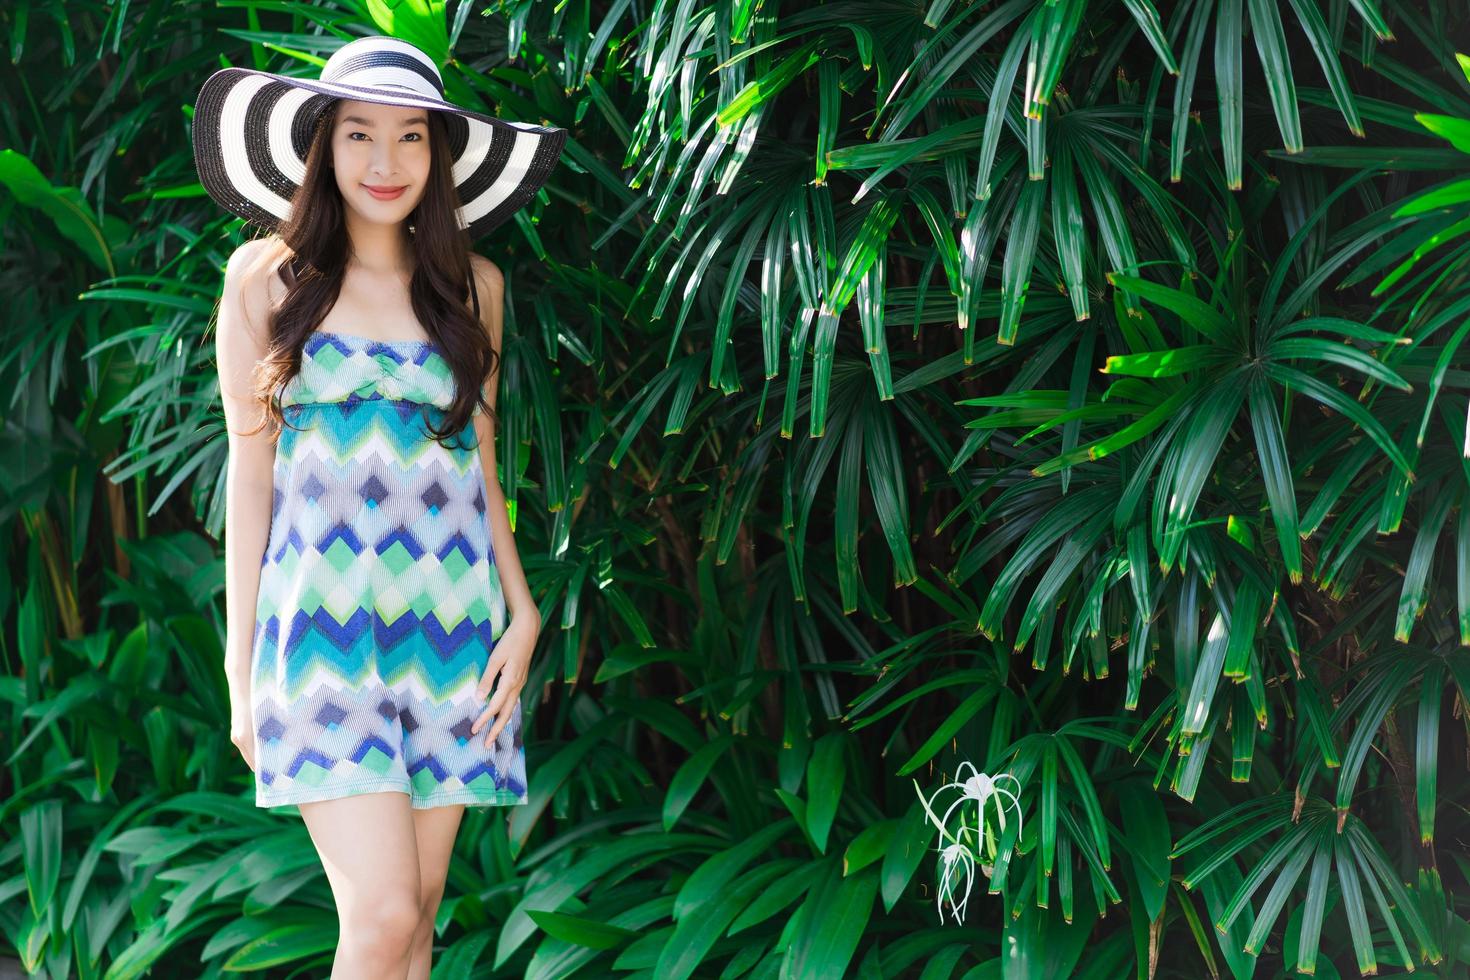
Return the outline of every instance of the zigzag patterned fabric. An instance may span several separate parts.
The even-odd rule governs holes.
[[[460,803],[472,806],[520,805],[528,800],[519,700],[492,748],[483,744],[494,719],[474,735],[469,728],[488,703],[474,694],[492,649],[506,627],[507,613],[490,537],[483,470],[472,424],[447,447],[426,434],[424,421],[439,424],[455,393],[455,378],[439,346],[426,341],[387,341],[317,330],[304,343],[300,372],[281,389],[284,427],[276,449],[271,527],[262,565],[252,654],[257,806],[274,807],[380,791],[405,791],[414,809]]]

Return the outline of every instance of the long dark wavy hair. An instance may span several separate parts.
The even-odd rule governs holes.
[[[304,344],[337,301],[349,256],[344,203],[334,178],[330,135],[342,100],[334,100],[321,112],[315,124],[303,181],[292,199],[291,216],[267,236],[276,245],[263,258],[287,286],[287,292],[270,318],[267,351],[255,368],[254,393],[265,409],[264,425],[271,425],[273,441],[288,424],[279,401],[284,385],[299,372]],[[413,311],[452,368],[457,393],[438,427],[425,418],[428,434],[441,442],[465,430],[477,405],[495,419],[496,414],[483,398],[482,387],[499,358],[471,310],[471,243],[466,231],[458,226],[454,211],[461,204],[453,182],[447,130],[440,112],[428,111],[431,164],[424,196],[408,217],[411,247],[415,261],[409,289]]]

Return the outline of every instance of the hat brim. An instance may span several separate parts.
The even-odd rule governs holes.
[[[442,112],[448,125],[453,177],[460,200],[457,218],[472,240],[489,232],[526,205],[551,174],[569,135],[565,129],[507,120],[406,91],[400,92],[298,78],[244,68],[224,68],[212,74],[201,87],[193,118],[193,147],[200,180],[210,197],[227,210],[270,231],[290,214],[291,201],[305,175],[305,159],[318,115],[339,98]]]

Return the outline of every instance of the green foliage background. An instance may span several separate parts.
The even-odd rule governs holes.
[[[467,817],[442,910],[435,976],[1086,977],[1464,974],[1470,956],[1466,710],[1470,684],[1470,462],[1466,462],[1470,69],[1464,7],[1425,0],[945,0],[296,3],[18,0],[0,9],[0,200],[5,561],[0,562],[0,931],[27,968],[42,976],[322,975],[336,937],[330,892],[299,817],[258,811],[224,723],[222,517],[225,450],[209,331],[225,258],[247,231],[201,195],[189,150],[190,105],[207,73],[227,63],[312,75],[339,42],[362,33],[397,33],[441,57],[451,99],[573,131],[563,164],[538,201],[477,246],[507,273],[501,457],[519,548],[547,627],[526,692],[531,805]],[[944,812],[962,763],[1015,777],[1024,823],[989,810],[963,923],[937,897],[945,843],[918,794]],[[945,828],[977,827],[972,801]]]

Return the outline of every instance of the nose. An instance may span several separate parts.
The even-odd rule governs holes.
[[[376,141],[373,146],[370,170],[377,182],[381,184],[392,184],[399,171],[396,161],[399,148],[396,143],[381,141]]]

